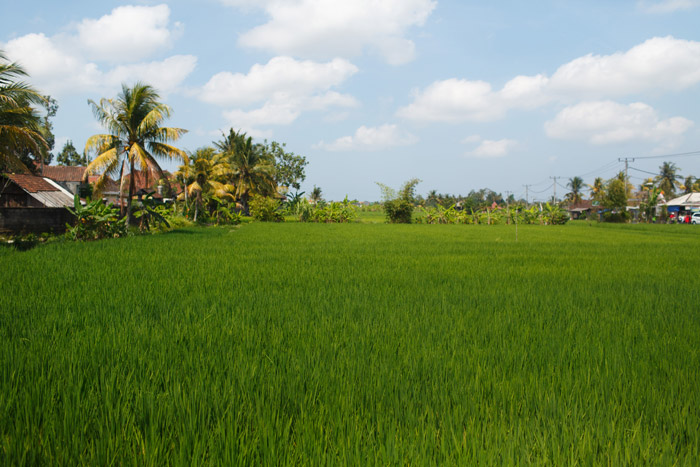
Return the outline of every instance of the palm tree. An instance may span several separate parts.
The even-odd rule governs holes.
[[[571,191],[567,196],[570,200],[573,205],[575,205],[581,201],[581,192],[583,188],[584,183],[581,177],[576,176],[570,179],[567,185],[571,190]]]
[[[248,203],[252,195],[276,195],[275,170],[274,161],[271,155],[258,146],[252,145],[252,138],[244,134],[230,129],[228,136],[224,136],[223,140],[214,144],[227,157],[232,170],[233,181],[236,188],[236,197],[240,202],[245,213],[249,213]]]
[[[29,76],[21,66],[8,60],[4,52],[0,51],[0,171],[6,170],[24,172],[28,170],[19,158],[18,154],[27,149],[36,154],[48,152],[48,145],[42,134],[41,119],[33,105],[43,105],[46,100],[36,90],[19,79]]]
[[[229,198],[234,200],[235,187],[226,181],[232,172],[224,154],[217,153],[213,147],[200,148],[189,157],[189,163],[180,167],[176,175],[186,180],[192,180],[186,186],[181,197],[189,196],[195,200],[195,208],[194,221],[196,222],[199,210],[203,203],[204,195],[212,195],[222,199]]]
[[[694,190],[694,181],[695,177],[691,175],[690,175],[685,178],[683,185],[684,193],[687,194],[692,193]]]
[[[589,185],[590,192],[592,200],[596,201],[601,202],[604,196],[604,182],[602,177],[596,177],[592,185]]]
[[[322,192],[321,188],[314,185],[313,189],[310,196],[311,200],[316,204],[321,201],[322,197]]]
[[[98,194],[106,182],[109,175],[118,172],[123,189],[126,175],[129,174],[129,192],[127,200],[127,228],[131,214],[131,206],[135,188],[135,171],[140,169],[145,175],[147,184],[149,172],[155,172],[157,179],[166,179],[156,158],[188,160],[186,154],[168,143],[179,139],[187,131],[179,128],[161,127],[162,122],[171,116],[171,108],[159,101],[160,97],[155,89],[143,83],[137,83],[131,88],[123,83],[121,93],[114,99],[101,99],[99,103],[88,100],[95,116],[109,133],[91,136],[86,143],[85,152],[95,151],[98,156],[88,165],[84,176],[100,172],[101,174],[95,185],[95,190]]]
[[[676,186],[679,186],[677,171],[678,169],[674,163],[664,162],[659,168],[660,172],[658,176],[655,178],[657,185],[667,197],[668,200],[674,195]]]

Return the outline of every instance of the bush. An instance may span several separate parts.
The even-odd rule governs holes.
[[[342,202],[333,202],[320,205],[312,205],[305,201],[300,203],[299,212],[299,222],[305,222],[328,223],[347,223],[352,221],[356,218],[357,212],[356,208],[350,203],[347,198]]]
[[[254,196],[251,200],[249,204],[250,213],[253,218],[259,221],[268,222],[281,222],[285,220],[279,210],[281,204],[279,200],[273,198],[261,196]]]
[[[74,199],[74,208],[68,210],[76,216],[76,223],[73,227],[69,225],[66,233],[67,237],[73,240],[95,240],[105,238],[111,238],[125,236],[127,233],[125,224],[126,218],[119,218],[118,210],[114,207],[105,205],[101,200],[89,201],[85,206],[81,206],[80,199],[77,194]]]
[[[603,212],[603,221],[613,223],[625,223],[629,221],[631,217],[630,213],[626,211],[615,212],[611,211]]]
[[[387,217],[387,221],[391,223],[403,223],[410,224],[412,221],[413,210],[414,208],[413,204],[406,200],[402,199],[392,199],[384,202],[384,209]]]

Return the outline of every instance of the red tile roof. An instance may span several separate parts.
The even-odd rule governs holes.
[[[27,174],[8,174],[7,177],[11,179],[14,183],[24,190],[30,193],[35,193],[45,191],[50,191],[54,192],[60,190],[41,177]]]
[[[42,175],[56,181],[67,182],[79,182],[82,180],[86,167],[78,166],[44,166]],[[41,174],[41,169],[37,172]]]

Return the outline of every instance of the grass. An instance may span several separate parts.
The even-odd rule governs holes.
[[[53,244],[22,253],[0,248],[0,464],[210,463],[215,464],[588,464],[661,464],[696,465],[700,459],[700,275],[700,231],[692,226],[600,226],[583,223],[558,227],[520,226],[517,244],[512,226],[255,224],[237,228],[187,229],[166,234],[89,243]]]

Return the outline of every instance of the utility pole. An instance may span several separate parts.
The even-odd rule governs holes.
[[[619,163],[620,162],[624,162],[625,164],[625,189],[626,197],[628,197],[628,187],[629,183],[628,172],[628,166],[629,162],[633,162],[636,160],[633,158],[618,158]]]
[[[553,204],[556,204],[556,189],[557,179],[562,177],[555,176],[551,176],[548,178],[553,179]]]
[[[524,185],[526,192],[526,206],[529,206],[529,200],[528,191],[530,186],[533,186],[531,185]]]

